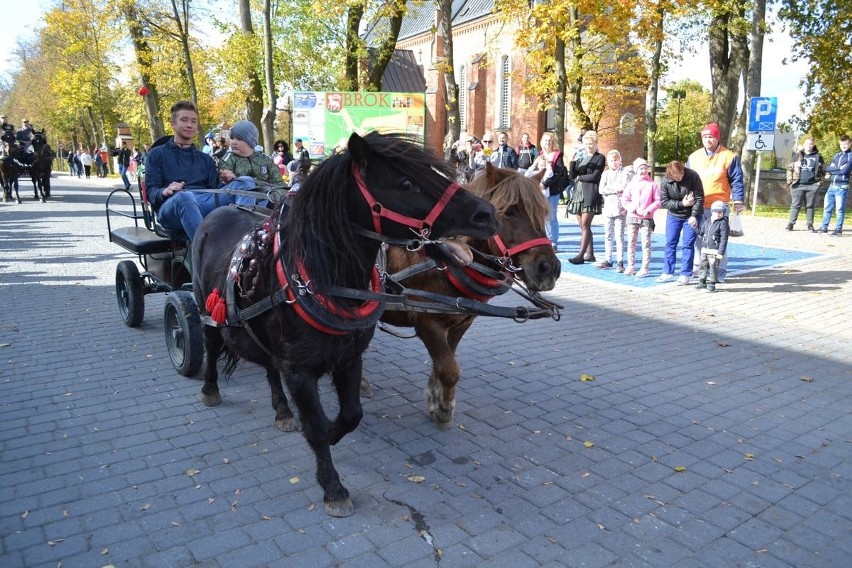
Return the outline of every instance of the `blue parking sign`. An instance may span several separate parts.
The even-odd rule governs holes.
[[[748,132],[774,132],[775,128],[777,111],[777,97],[752,97],[750,100],[750,108],[748,120]]]

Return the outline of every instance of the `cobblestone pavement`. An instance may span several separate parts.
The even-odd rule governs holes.
[[[133,256],[107,241],[103,201],[112,182],[58,176],[49,203],[0,204],[0,566],[240,566],[426,566],[846,567],[852,554],[852,247],[852,233],[840,238],[783,231],[784,219],[747,219],[745,243],[809,249],[827,254],[817,260],[730,277],[714,296],[674,285],[644,291],[579,279],[567,264],[553,297],[565,304],[562,320],[525,323],[479,318],[458,349],[463,372],[454,427],[441,431],[430,422],[423,397],[430,364],[421,343],[379,333],[365,356],[365,371],[376,389],[359,428],[333,448],[334,461],[353,497],[356,513],[342,520],[324,514],[312,456],[301,435],[277,432],[263,372],[246,363],[223,388],[223,405],[209,409],[200,404],[200,380],[180,377],[169,363],[163,339],[163,294],[147,295],[145,322],[136,329],[125,328],[118,316],[113,282],[116,264]],[[324,380],[323,398],[333,413],[332,392]]]

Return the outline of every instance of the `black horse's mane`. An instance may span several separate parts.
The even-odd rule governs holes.
[[[353,282],[368,284],[372,263],[364,263],[363,258],[370,251],[364,251],[363,237],[357,237],[353,230],[352,211],[348,210],[349,196],[354,193],[361,199],[359,190],[352,174],[353,153],[366,152],[367,156],[358,156],[368,172],[370,168],[386,168],[392,170],[400,180],[407,175],[424,194],[439,198],[452,178],[453,170],[447,162],[402,135],[368,133],[360,142],[367,148],[351,149],[330,157],[308,176],[298,192],[285,222],[284,236],[286,243],[285,260],[290,267],[296,258],[302,261],[317,290],[327,290],[337,275],[343,275]],[[424,170],[430,170],[440,175],[423,176]]]

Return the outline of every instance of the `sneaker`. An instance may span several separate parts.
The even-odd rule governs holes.
[[[842,231],[841,229],[837,229],[833,231],[829,236],[838,236],[838,237],[842,235]]]
[[[788,231],[793,231],[794,224],[792,223],[788,223],[786,226],[785,230]]]
[[[667,274],[663,273],[654,281],[658,283],[663,283],[672,281],[675,277],[671,274]]]
[[[609,261],[602,261],[596,265],[597,270],[598,269],[608,269],[612,267],[612,263]]]
[[[706,281],[701,280],[695,285],[696,289],[700,290],[706,288],[707,286]]]
[[[617,262],[616,272],[619,273],[623,273],[624,271],[624,265],[623,261],[618,261],[620,262]]]
[[[689,284],[690,278],[689,276],[684,275],[680,275],[677,280],[677,286],[684,286]]]
[[[649,270],[645,268],[641,268],[635,275],[638,278],[644,278],[648,276],[649,276]]]
[[[628,265],[624,271],[624,275],[626,275],[631,276],[636,274],[636,273],[633,266]]]
[[[717,282],[715,283],[724,283],[726,277],[724,276],[718,276],[717,278]]]
[[[716,284],[714,283],[707,283],[707,291],[712,293],[716,291]]]
[[[815,232],[824,234],[828,233],[828,232],[827,228],[823,227],[821,227]]]
[[[808,224],[807,226],[807,230],[812,233],[816,233],[818,231],[814,228],[813,224]]]

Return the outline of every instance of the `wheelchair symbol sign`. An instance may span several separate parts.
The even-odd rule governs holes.
[[[748,132],[766,132],[773,133],[775,129],[778,102],[776,97],[752,97],[750,100],[750,108],[748,120]]]
[[[774,148],[774,134],[758,133],[750,133],[747,135],[746,150],[760,151],[772,151]]]

